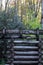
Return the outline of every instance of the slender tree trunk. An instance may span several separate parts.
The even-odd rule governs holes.
[[[42,16],[41,20],[42,28],[43,30],[43,0],[42,1]]]
[[[2,0],[0,2],[0,11],[2,11]]]
[[[7,11],[7,7],[8,3],[9,0],[6,0],[5,4],[5,8],[4,19],[5,17],[4,23],[4,27],[8,26],[7,25],[6,18],[7,20],[7,13],[6,15]]]
[[[18,18],[17,14],[18,12],[17,1],[18,0],[15,0],[15,4],[14,11],[14,22],[17,22]]]

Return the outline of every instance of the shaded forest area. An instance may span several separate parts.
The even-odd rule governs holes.
[[[6,27],[8,29],[21,29],[19,30],[24,29],[32,29],[41,28],[41,0],[5,0],[5,6],[3,10],[3,2],[2,4],[3,0],[0,0],[0,29],[3,29],[1,28]]]

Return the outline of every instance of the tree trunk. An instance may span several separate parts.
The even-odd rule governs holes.
[[[43,30],[43,0],[42,1],[42,21],[41,19],[42,28]]]

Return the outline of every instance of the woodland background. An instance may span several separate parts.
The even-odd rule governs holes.
[[[41,0],[0,0],[0,29],[3,29],[1,28],[6,27],[8,29],[32,29],[41,28]],[[3,7],[3,5],[4,5],[4,6]]]

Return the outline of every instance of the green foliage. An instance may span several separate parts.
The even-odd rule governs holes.
[[[41,13],[39,8],[39,12],[37,12],[30,8],[31,9],[27,9],[26,12],[26,14],[23,19],[23,23],[26,27],[26,29],[32,29],[41,28],[41,23],[40,25],[41,19]]]
[[[0,13],[0,29],[2,29],[5,25],[7,29],[19,29],[22,30],[20,29],[25,29],[25,27],[23,23],[22,24],[21,20],[19,16],[16,16],[15,18],[14,13],[14,8],[10,8],[10,9],[6,14],[4,11]],[[15,20],[14,22],[14,17],[15,19]]]

